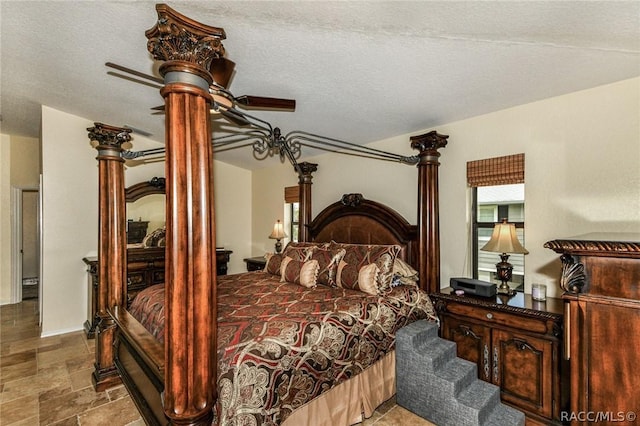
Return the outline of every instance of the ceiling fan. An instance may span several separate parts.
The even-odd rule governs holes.
[[[235,124],[243,127],[252,124],[237,107],[245,109],[264,109],[286,111],[295,111],[296,100],[269,97],[255,96],[250,95],[234,96],[227,88],[235,67],[235,63],[227,58],[219,57],[212,60],[209,70],[214,80],[209,89],[214,101],[214,106],[211,110],[211,114],[219,114]],[[110,62],[105,62],[106,66],[128,74],[129,76],[108,72],[108,74],[160,89],[164,83],[163,79],[150,75]],[[164,112],[164,105],[151,108],[159,112]]]

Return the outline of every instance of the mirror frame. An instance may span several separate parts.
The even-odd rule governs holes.
[[[155,194],[165,194],[165,177],[155,177],[150,180],[146,182],[135,184],[129,187],[125,188],[125,200],[128,204],[128,202],[133,202],[145,196]]]

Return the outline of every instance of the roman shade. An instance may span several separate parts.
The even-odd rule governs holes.
[[[502,185],[524,183],[524,153],[512,155],[492,158],[467,162],[467,178],[468,186],[472,187]]]
[[[299,202],[299,186],[292,186],[288,187],[284,187],[284,197],[285,203],[295,203]]]

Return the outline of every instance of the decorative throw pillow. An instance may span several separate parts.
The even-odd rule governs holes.
[[[142,246],[146,248],[155,247],[165,247],[166,243],[166,227],[157,228],[157,229],[145,236],[142,242]]]
[[[285,257],[282,262],[281,267],[281,282],[287,282],[301,285],[308,288],[315,287],[317,283],[318,271],[319,268],[317,260],[310,260],[305,262],[296,260],[289,257]]]
[[[281,265],[283,258],[281,254],[273,253],[268,253],[264,255],[266,260],[264,271],[274,275],[280,275],[281,271],[280,272]]]
[[[345,254],[339,264],[338,269],[336,282],[339,287],[347,288],[365,291],[361,287],[369,288],[367,282],[359,286],[360,269],[368,265],[373,264],[377,265],[377,272],[375,276],[375,283],[378,293],[384,292],[390,288],[393,276],[393,264],[397,256],[401,249],[399,245],[377,245],[347,244],[331,242],[330,249],[335,250],[339,248],[345,249]],[[375,268],[369,267],[368,272]]]
[[[391,286],[394,287],[398,285],[411,285],[415,286],[419,280],[419,276],[417,271],[407,263],[400,258],[396,258],[394,262],[392,271],[393,273],[393,277]]]
[[[318,283],[332,287],[336,287],[336,278],[337,268],[340,261],[345,254],[345,250],[341,249],[333,251],[316,247],[311,253],[310,260],[317,260],[319,265],[318,279]]]
[[[377,277],[379,273],[379,268],[374,262],[365,266],[361,267],[358,273],[358,288],[359,290],[372,295],[378,295],[377,281]]]
[[[290,257],[295,260],[304,261],[308,259],[311,254],[311,251],[319,245],[315,243],[301,242],[289,242],[285,248],[282,253],[283,258]]]

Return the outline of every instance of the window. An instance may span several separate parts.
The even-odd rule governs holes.
[[[284,187],[285,215],[285,226],[288,225],[290,241],[299,242],[299,186]]]
[[[496,269],[495,264],[500,261],[498,254],[479,250],[490,240],[495,223],[499,222],[504,218],[515,225],[518,238],[522,244],[526,247],[524,239],[524,184],[486,186],[473,188],[474,219],[472,232],[473,236],[473,277],[485,281],[496,281]],[[524,283],[524,254],[510,254],[509,261],[513,266],[513,274],[511,282],[519,286]]]
[[[298,242],[299,220],[299,205],[298,201],[293,203],[289,203],[288,205],[290,208],[290,230],[289,234],[292,242]]]
[[[474,278],[486,281],[497,281],[495,264],[500,261],[499,254],[490,252],[485,252],[480,250],[490,238],[495,224],[504,218],[515,225],[519,240],[526,247],[524,239],[525,222],[524,213],[524,153],[506,156],[467,162],[467,181],[472,190],[473,197],[472,214],[472,273]],[[524,255],[510,254],[509,261],[513,266],[513,273],[511,282],[519,286],[524,283]]]

